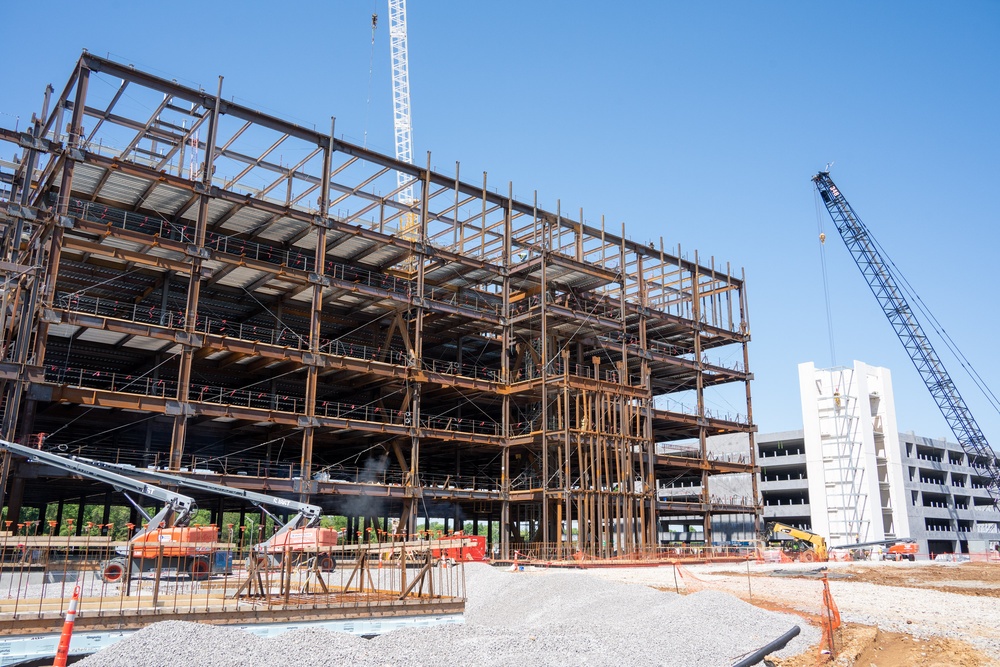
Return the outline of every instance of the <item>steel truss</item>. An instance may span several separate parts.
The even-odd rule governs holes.
[[[0,142],[20,148],[19,162],[0,164],[0,178],[11,194],[0,205],[5,279],[0,378],[4,410],[1,437],[27,442],[47,432],[46,446],[65,445],[86,455],[203,474],[211,480],[295,497],[351,517],[352,535],[369,529],[416,534],[421,520],[489,522],[504,558],[531,542],[555,557],[580,553],[607,557],[656,547],[658,516],[702,520],[709,540],[712,514],[759,513],[755,490],[747,503],[722,502],[710,495],[710,476],[754,470],[746,295],[742,276],[652,243],[640,244],[610,230],[526,202],[459,178],[400,161],[313,130],[222,98],[222,79],[213,95],[84,52],[66,86],[25,133],[0,128]],[[65,498],[13,470],[6,516]],[[745,463],[713,461],[706,450],[708,435],[745,432],[749,446]],[[745,385],[746,409],[741,415],[714,415],[706,406],[706,391],[736,382]],[[656,498],[657,481],[680,476],[700,481],[700,496],[684,502]],[[663,409],[654,400],[682,392],[695,396],[691,408]],[[693,440],[693,456],[660,453],[656,444]],[[718,360],[736,349],[742,360],[734,366]],[[412,184],[414,201],[398,198]],[[219,503],[215,517],[234,507]]]

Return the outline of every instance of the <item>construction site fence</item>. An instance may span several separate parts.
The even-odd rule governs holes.
[[[81,588],[80,616],[137,617],[155,613],[159,620],[187,614],[213,614],[259,610],[327,609],[332,614],[419,614],[421,607],[465,601],[464,562],[448,556],[456,546],[456,540],[386,540],[344,545],[294,544],[261,552],[246,531],[233,531],[234,542],[151,542],[147,545],[112,540],[100,534],[101,526],[92,526],[93,534],[78,536],[41,535],[0,535],[0,623],[50,619],[57,628],[77,585]]]
[[[1000,563],[1000,552],[995,550],[973,553],[949,552],[921,552],[913,554],[907,554],[900,558],[893,554],[869,554],[860,556],[852,553],[844,553],[839,550],[835,550],[830,553],[829,560],[837,562],[844,561],[880,561],[909,560],[909,556],[913,555],[915,563],[921,561],[946,562],[953,562]]]
[[[554,543],[530,543],[512,546],[509,560],[516,561],[551,563],[608,564],[654,564],[660,562],[666,563],[674,561],[752,560],[758,559],[760,550],[753,546],[711,546],[689,545],[660,546],[635,549],[592,548]],[[494,550],[494,558],[500,558],[498,545]]]

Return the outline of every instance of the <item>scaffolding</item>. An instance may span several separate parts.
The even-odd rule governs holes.
[[[221,77],[214,95],[85,52],[58,97],[50,87],[41,112],[23,133],[0,127],[0,153],[20,155],[0,165],[0,223],[4,277],[0,349],[0,437],[135,465],[155,467],[312,502],[349,519],[348,538],[371,529],[415,535],[435,517],[449,530],[487,527],[492,555],[506,559],[528,548],[544,558],[608,558],[656,549],[658,521],[674,516],[701,520],[710,545],[712,514],[760,514],[756,490],[746,502],[720,501],[710,493],[712,475],[753,472],[754,454],[748,347],[750,333],[743,275],[652,242],[641,244],[598,224],[552,212],[489,187],[432,170],[371,151],[317,131],[223,98]],[[7,520],[17,523],[24,509],[93,502],[96,491],[80,480],[51,485],[5,458],[2,474]],[[706,437],[726,433],[747,433],[749,448],[743,461],[717,461],[707,454]],[[745,410],[737,415],[713,415],[705,398],[715,387],[745,385]],[[700,495],[684,499],[657,498],[658,481],[697,480]],[[684,392],[695,397],[691,407],[659,407],[655,399]],[[696,441],[696,456],[672,454],[656,444]],[[211,508],[213,520],[237,508],[221,500]],[[102,490],[96,500],[108,506],[115,500]]]
[[[825,475],[826,502],[829,519],[829,539],[834,543],[846,543],[876,539],[871,533],[868,505],[869,501],[867,471],[861,420],[865,416],[861,410],[868,408],[868,402],[858,397],[853,368],[833,368],[827,371],[833,394],[819,396],[820,441]]]

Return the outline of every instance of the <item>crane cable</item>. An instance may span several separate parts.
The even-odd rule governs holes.
[[[993,408],[1000,414],[1000,400],[965,355],[903,274],[899,268],[875,238],[870,236],[870,240],[882,257],[889,272],[896,282],[902,292],[908,297],[914,308],[930,325],[933,332],[937,335]]]
[[[930,323],[932,331],[939,337],[994,410],[1000,413],[1000,400],[940,323],[884,249],[874,237],[869,236],[869,240],[874,246],[883,259],[885,267],[900,289],[914,305],[914,309],[918,312]],[[820,251],[830,346],[832,364],[836,366],[833,321],[825,253],[825,239],[823,208],[818,191],[814,189],[820,245]]]
[[[367,93],[363,143],[363,147],[367,149],[368,116],[369,118],[373,72],[373,65],[375,42],[375,36],[378,17],[377,13],[373,12],[371,16],[371,38],[370,55],[369,72]]]
[[[820,243],[820,255],[827,324],[831,358],[831,367],[836,367],[835,337],[827,267],[825,252],[825,245],[826,235],[824,229],[824,217],[819,195],[817,191],[813,188],[816,205],[816,216],[817,220],[818,236]]]

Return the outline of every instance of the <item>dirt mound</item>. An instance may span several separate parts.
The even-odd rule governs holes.
[[[999,664],[994,660],[963,641],[939,637],[920,638],[902,633],[887,632],[868,626],[848,625],[841,629],[837,658],[833,664],[844,667],[867,667],[874,665],[881,667],[989,667]],[[786,659],[771,659],[775,667],[812,667],[818,663],[819,656],[818,649]]]

